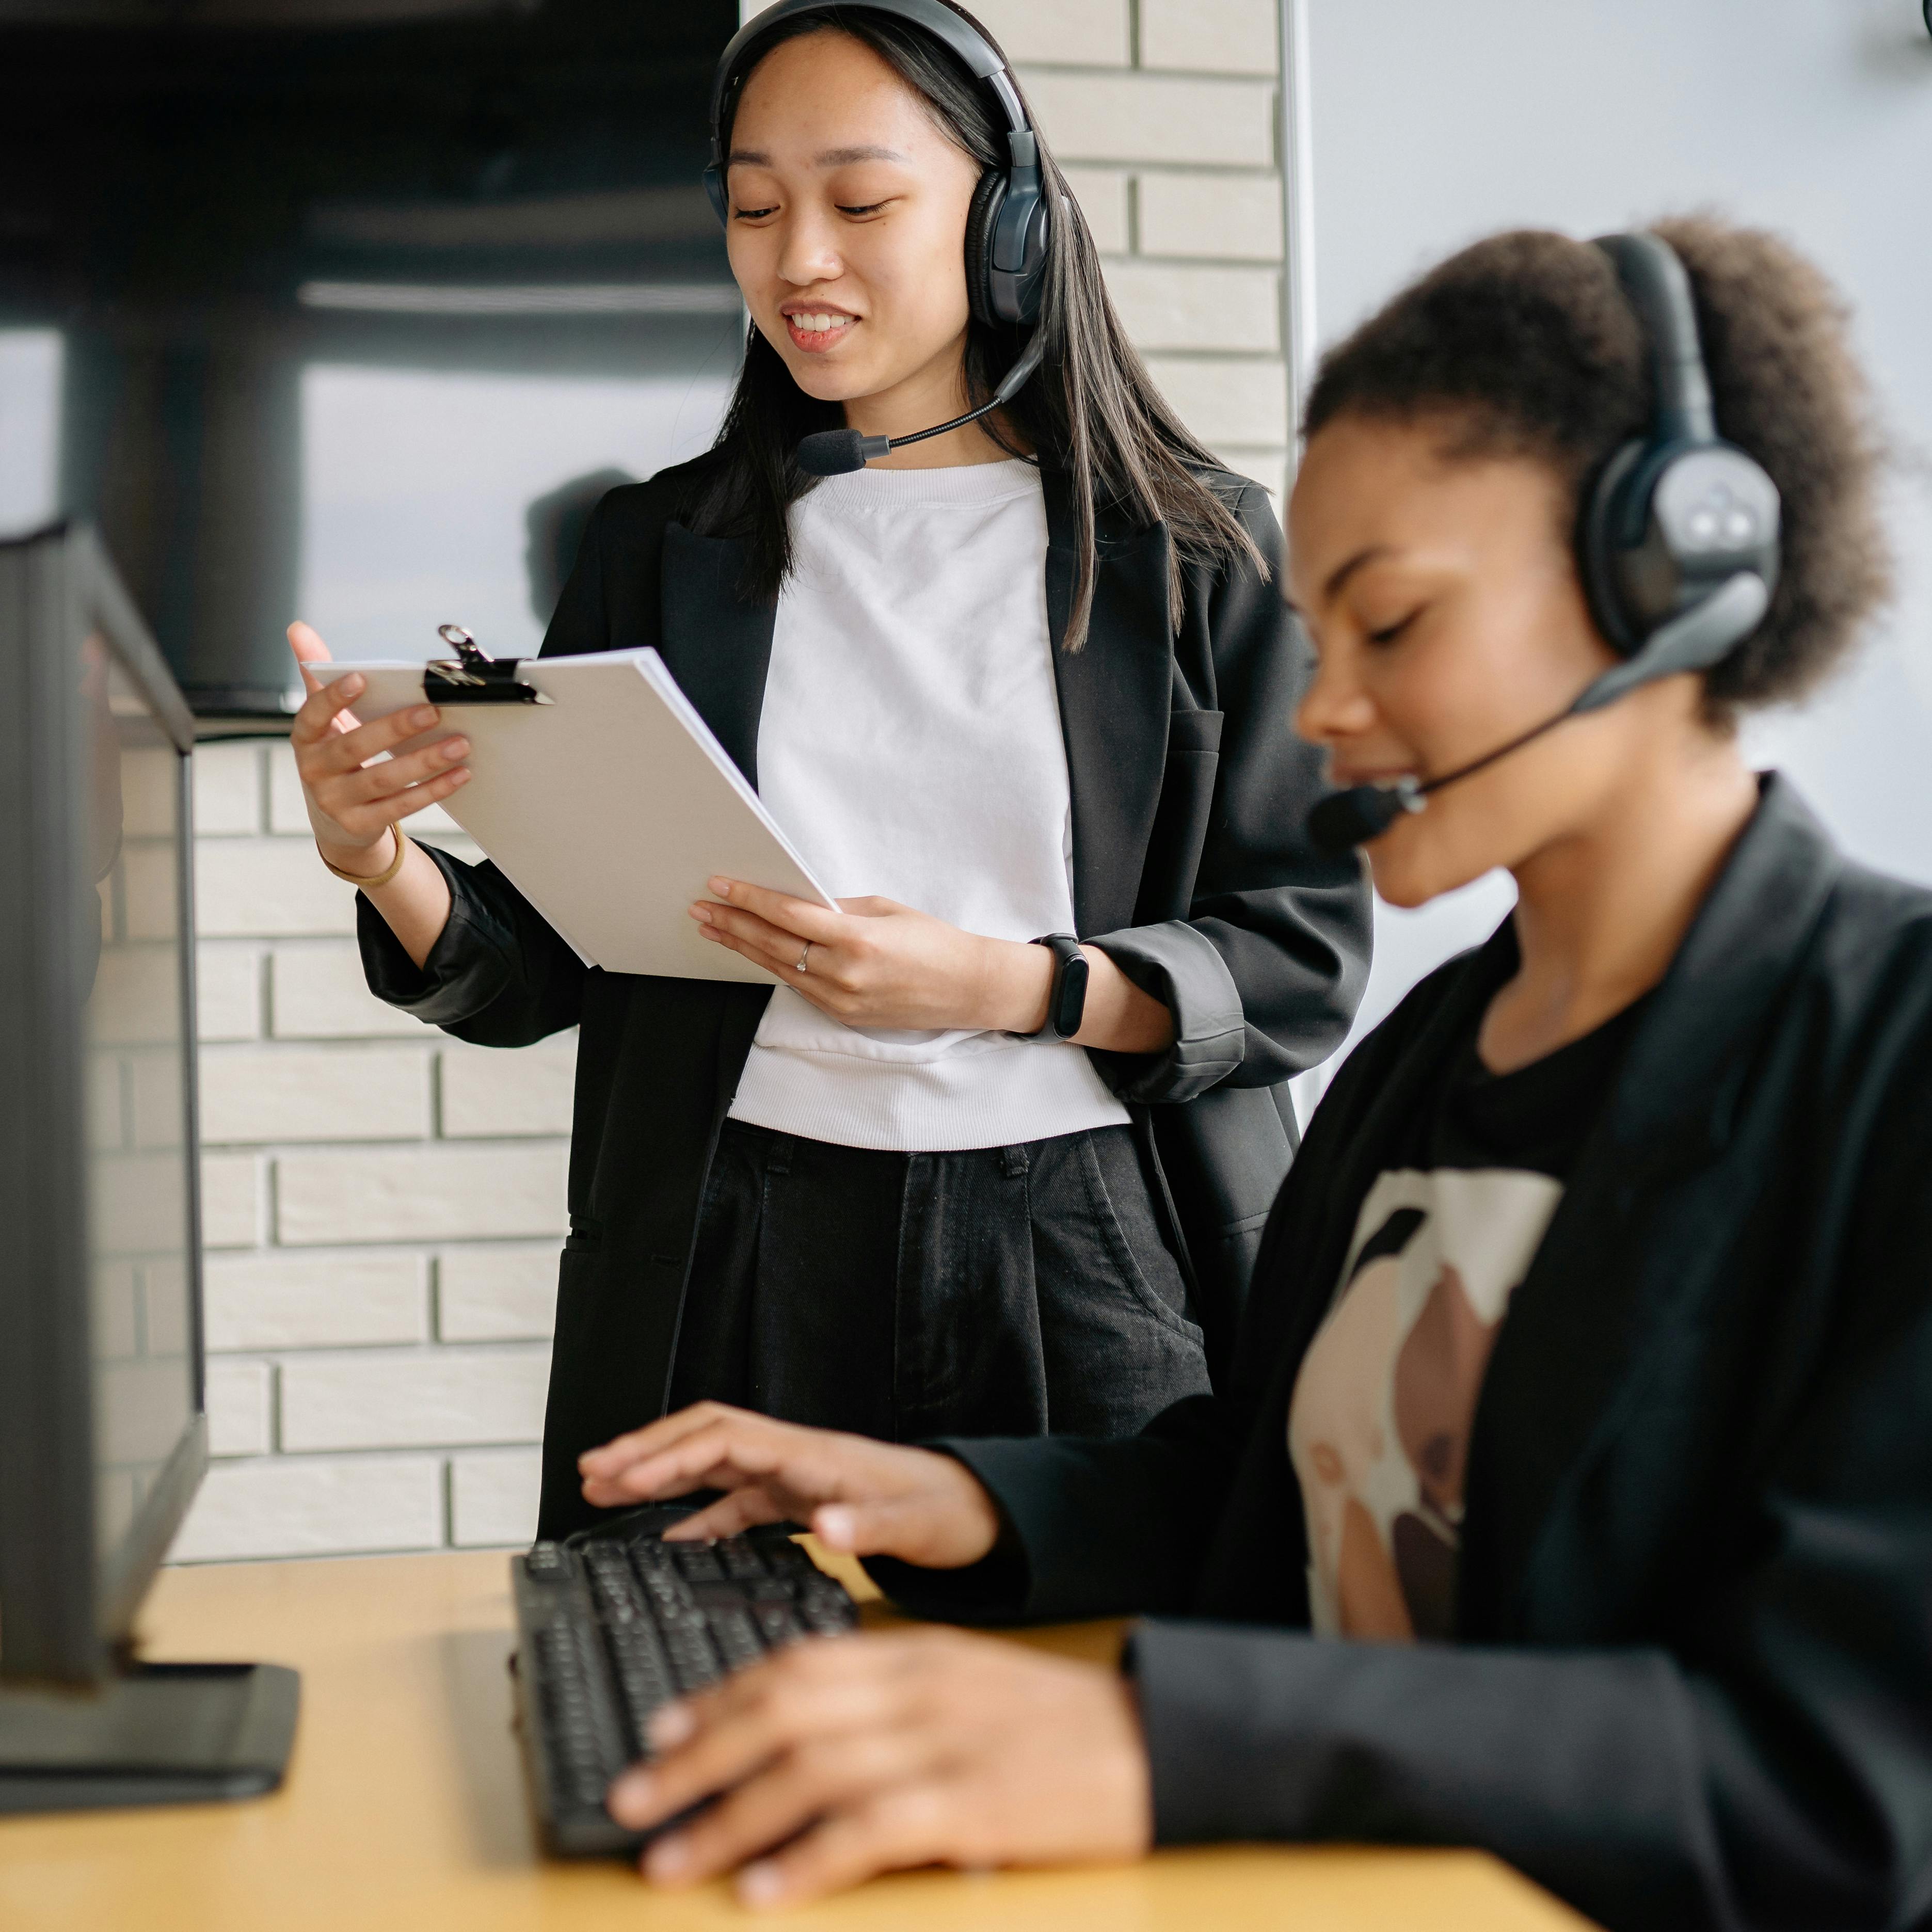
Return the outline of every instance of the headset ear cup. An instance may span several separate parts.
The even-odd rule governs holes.
[[[1612,551],[1624,523],[1628,488],[1648,446],[1640,440],[1622,444],[1597,472],[1585,493],[1579,518],[1576,546],[1580,574],[1590,615],[1602,637],[1620,654],[1628,657],[1642,645],[1642,633],[1630,621]]]
[[[975,190],[968,213],[964,238],[965,268],[970,310],[974,319],[992,326],[999,322],[992,291],[992,242],[1000,208],[1006,197],[1007,177],[1004,170],[992,169],[983,173]]]

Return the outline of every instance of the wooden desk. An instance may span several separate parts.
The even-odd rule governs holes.
[[[194,1568],[164,1573],[145,1615],[148,1654],[167,1660],[259,1659],[296,1664],[303,1674],[302,1719],[287,1784],[270,1798],[224,1806],[0,1820],[0,1925],[17,1932],[688,1932],[764,1922],[739,1910],[722,1885],[676,1895],[652,1892],[624,1864],[546,1864],[536,1853],[510,1720],[510,1613],[505,1556],[492,1552]],[[1163,1852],[1132,1868],[974,1876],[932,1872],[898,1876],[770,1922],[803,1932],[1576,1932],[1585,1922],[1498,1863],[1480,1854],[1268,1847]],[[1118,1627],[1086,1624],[1036,1634],[1029,1639],[1078,1655],[1112,1654]]]

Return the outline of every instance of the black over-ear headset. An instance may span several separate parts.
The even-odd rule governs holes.
[[[1036,134],[1002,53],[970,20],[944,0],[779,0],[745,25],[728,44],[716,69],[710,104],[711,154],[703,179],[720,224],[728,224],[728,157],[722,138],[725,111],[746,78],[753,56],[772,28],[797,16],[866,12],[898,18],[926,32],[958,58],[995,101],[1007,127],[1008,163],[984,173],[971,202],[964,238],[966,276],[971,314],[984,324],[1010,328],[1028,326],[1037,320],[1046,270],[1051,209],[1042,180]],[[862,436],[854,430],[828,431],[803,440],[798,455],[802,466],[814,474],[831,475],[856,469],[892,448],[934,436],[970,422],[1010,401],[1037,368],[1044,344],[1037,331],[986,404],[949,422],[902,437]]]
[[[1618,448],[1586,489],[1576,536],[1580,576],[1593,622],[1624,661],[1595,679],[1564,710],[1469,764],[1426,782],[1407,777],[1391,785],[1361,785],[1330,794],[1310,814],[1309,832],[1317,844],[1338,854],[1381,835],[1404,812],[1424,810],[1430,794],[1490,766],[1571,717],[1604,707],[1636,688],[1677,673],[1708,670],[1759,627],[1780,573],[1780,495],[1756,460],[1718,435],[1688,278],[1676,253],[1656,234],[1639,232],[1598,238],[1643,327],[1653,364],[1655,405],[1646,435]]]

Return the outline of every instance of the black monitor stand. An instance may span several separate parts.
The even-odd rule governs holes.
[[[76,1689],[0,1685],[0,1814],[232,1800],[264,1794],[280,1784],[292,1744],[298,1702],[298,1678],[294,1670],[271,1664],[140,1664],[94,1688]]]

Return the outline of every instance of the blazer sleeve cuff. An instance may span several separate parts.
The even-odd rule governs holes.
[[[1134,1678],[1150,1772],[1155,1842],[1164,1845],[1311,1837],[1316,1809],[1309,1753],[1297,1748],[1298,1714],[1305,1714],[1306,1734],[1319,1735],[1322,1715],[1296,1694],[1299,1682],[1312,1694],[1316,1673],[1297,1669],[1315,1640],[1292,1632],[1148,1619],[1134,1626],[1123,1658],[1122,1669]]]
[[[1124,1102],[1157,1104],[1186,1102],[1218,1084],[1240,1068],[1245,1053],[1246,1030],[1242,998],[1222,954],[1204,934],[1188,923],[1178,920],[1121,930],[1086,941],[1104,952],[1136,986],[1167,1006],[1174,1017],[1174,1040],[1162,1054],[1136,1055],[1094,1050],[1091,1056],[1111,1089]]]
[[[1215,1480],[1213,1449],[1149,1434],[1108,1442],[1055,1437],[940,1440],[921,1445],[955,1457],[976,1477],[999,1511],[1003,1527],[999,1544],[980,1564],[952,1572],[921,1569],[888,1559],[867,1558],[866,1568],[887,1595],[917,1613],[950,1622],[988,1623],[1058,1622],[1184,1607],[1190,1593],[1205,1528],[1212,1518],[1198,1502]],[[1168,1417],[1196,1418],[1210,1400],[1203,1396],[1176,1406]]]
[[[1004,1538],[994,1550],[978,1563],[954,1570],[930,1570],[888,1556],[871,1556],[862,1559],[864,1568],[875,1584],[896,1606],[921,1618],[954,1624],[995,1626],[1027,1621],[1028,1568],[1024,1552]]]
[[[418,969],[367,896],[358,892],[356,900],[358,938],[367,983],[376,997],[430,1024],[458,1024],[485,1009],[503,991],[511,976],[512,941],[468,884],[463,866],[434,846],[422,846],[443,874],[452,897],[449,917],[422,968]]]
[[[950,1570],[926,1568],[886,1556],[862,1558],[867,1573],[894,1604],[923,1618],[955,1623],[996,1624],[1027,1622],[1033,1617],[1032,1568],[1027,1553],[1024,1499],[1028,1492],[1028,1468],[1036,1438],[936,1441],[919,1445],[962,1462],[980,1482],[1000,1516],[1000,1534],[994,1550],[978,1563]]]

